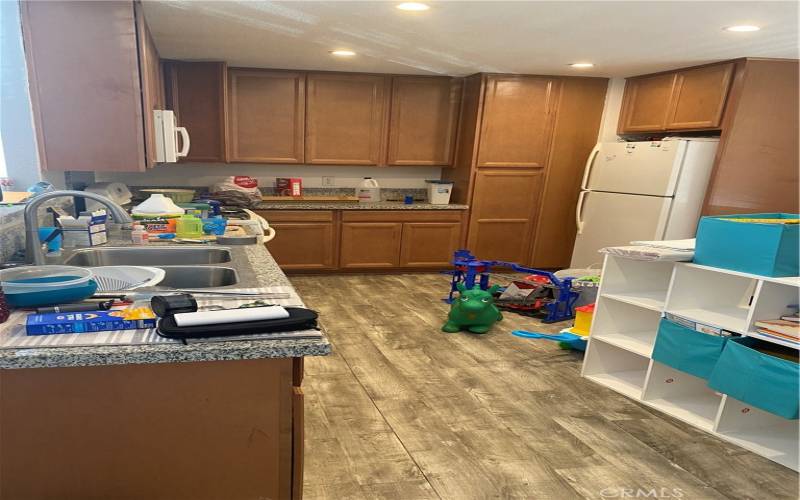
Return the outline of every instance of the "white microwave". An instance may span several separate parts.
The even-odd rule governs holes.
[[[187,156],[190,148],[190,140],[188,132],[185,127],[178,127],[174,112],[170,110],[154,110],[153,113],[155,132],[156,152],[156,162],[162,163],[177,162],[179,158]]]

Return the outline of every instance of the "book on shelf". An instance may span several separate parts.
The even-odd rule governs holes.
[[[796,340],[800,339],[800,323],[798,323],[781,319],[776,319],[774,320],[759,320],[755,322],[755,326],[759,331],[763,330],[783,336],[787,336]]]

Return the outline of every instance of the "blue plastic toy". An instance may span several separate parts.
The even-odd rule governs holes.
[[[444,300],[449,304],[453,302],[454,295],[458,290],[458,284],[463,283],[466,288],[470,289],[477,285],[483,290],[487,290],[489,286],[489,277],[493,267],[503,267],[518,272],[547,277],[554,288],[555,300],[544,305],[545,314],[544,323],[551,323],[574,319],[574,306],[580,294],[572,288],[573,277],[561,279],[551,272],[547,271],[524,267],[512,262],[479,260],[466,249],[456,250],[452,263],[456,269],[444,273],[452,275],[450,294]]]
[[[558,334],[547,334],[531,332],[520,330],[516,330],[511,333],[517,337],[549,340],[559,342],[559,347],[584,351],[585,351],[587,343],[581,336],[566,332],[562,332]]]

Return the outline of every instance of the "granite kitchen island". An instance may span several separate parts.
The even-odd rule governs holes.
[[[302,494],[303,438],[303,357],[330,354],[331,347],[323,332],[322,339],[208,341],[185,344],[160,342],[151,344],[0,349],[0,498],[79,498],[218,499],[299,498]],[[224,265],[235,268],[241,280],[236,287],[292,286],[263,245],[230,247],[232,260]],[[17,312],[0,329],[0,335],[8,335],[23,316]]]

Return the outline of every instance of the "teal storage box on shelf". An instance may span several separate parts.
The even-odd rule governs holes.
[[[752,406],[788,419],[798,419],[798,397],[800,373],[798,363],[757,351],[753,347],[764,341],[752,338],[744,337],[729,340],[709,379],[709,386],[713,389]]]
[[[708,379],[723,350],[727,337],[695,330],[663,318],[660,323],[652,354],[653,360],[703,379]]]
[[[799,219],[800,215],[779,213],[750,214],[702,217],[698,226],[694,262],[699,264],[765,276],[780,277],[800,275],[800,225],[793,224],[746,222],[736,222],[737,219]]]

